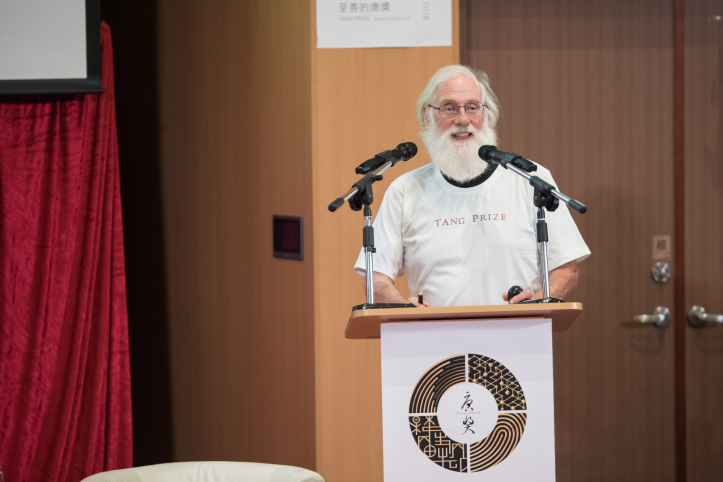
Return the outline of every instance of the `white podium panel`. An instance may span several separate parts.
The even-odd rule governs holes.
[[[552,324],[550,319],[504,319],[450,322],[386,323],[381,325],[384,482],[505,481],[555,481]]]

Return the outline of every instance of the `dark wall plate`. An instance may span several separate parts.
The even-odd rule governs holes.
[[[276,258],[303,260],[303,220],[301,217],[273,215],[273,256]]]

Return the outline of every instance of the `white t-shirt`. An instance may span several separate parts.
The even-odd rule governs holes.
[[[505,304],[501,295],[515,284],[534,293],[542,289],[535,227],[537,210],[533,203],[534,188],[522,177],[499,166],[487,180],[478,186],[462,188],[451,185],[432,163],[401,176],[392,182],[384,197],[374,221],[375,248],[373,270],[385,274],[393,280],[407,269],[410,293],[424,292],[424,298],[433,306],[463,306]],[[548,228],[548,265],[550,271],[572,260],[581,261],[589,256],[590,252],[563,202],[555,212],[545,212]],[[556,186],[548,170],[538,165],[535,175]],[[354,268],[357,273],[365,275],[365,257],[362,249]]]

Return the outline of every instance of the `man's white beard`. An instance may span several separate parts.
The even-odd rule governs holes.
[[[476,129],[470,124],[466,126],[453,126],[446,131],[440,130],[433,118],[429,118],[428,126],[422,130],[420,134],[433,162],[441,172],[451,179],[462,183],[479,177],[488,168],[488,163],[479,157],[478,150],[483,145],[496,145],[497,139],[495,131],[486,127],[480,130]],[[470,132],[474,138],[470,141],[462,142],[454,142],[451,135],[463,132]]]

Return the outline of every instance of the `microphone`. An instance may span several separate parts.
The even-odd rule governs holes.
[[[481,159],[500,164],[507,170],[509,163],[520,170],[528,172],[536,171],[537,167],[534,163],[518,154],[499,150],[496,146],[490,145],[484,145],[478,150],[478,154]],[[557,208],[557,200],[561,200],[573,209],[582,214],[586,213],[587,208],[584,204],[565,195],[558,191],[555,187],[536,176],[531,176],[513,169],[518,174],[527,179],[532,186],[537,190],[546,191],[554,197],[555,205],[551,204],[546,206],[548,210],[553,211]]]
[[[417,146],[411,142],[406,142],[398,145],[395,149],[383,151],[372,158],[366,161],[356,168],[355,172],[358,174],[366,174],[377,168],[387,162],[391,161],[393,166],[400,161],[406,161],[414,157],[418,151]]]
[[[387,158],[387,160],[391,160],[395,158],[399,161],[406,161],[412,158],[417,154],[418,150],[417,146],[412,142],[404,142],[406,143],[401,143],[394,149],[390,151],[385,151],[376,155],[375,157],[379,157],[379,156]]]
[[[501,164],[505,167],[508,162],[519,168],[527,172],[537,171],[537,167],[534,163],[518,154],[499,150],[496,146],[490,145],[483,145],[478,152],[479,157],[486,161]]]
[[[354,183],[349,191],[329,204],[328,208],[332,213],[342,206],[344,202],[349,201],[351,209],[356,211],[360,210],[362,204],[354,200],[359,198],[360,193],[364,194],[367,203],[371,205],[372,199],[372,195],[371,184],[382,179],[381,173],[390,167],[394,166],[397,162],[406,161],[414,157],[418,151],[417,146],[412,142],[406,142],[398,145],[395,149],[383,151],[372,158],[366,161],[356,168],[355,173],[365,175]],[[375,170],[389,162],[392,162],[385,169]]]

